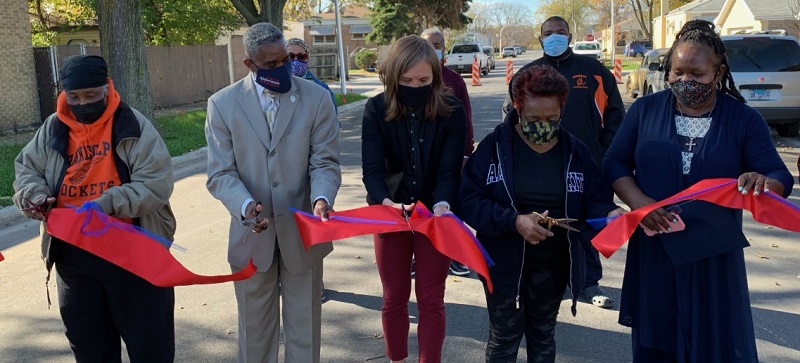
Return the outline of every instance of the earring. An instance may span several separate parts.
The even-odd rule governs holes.
[[[717,88],[718,90],[722,90],[723,86],[723,84],[721,80],[717,82]]]

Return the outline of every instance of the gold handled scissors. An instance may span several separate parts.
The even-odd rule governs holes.
[[[538,222],[539,224],[547,226],[547,230],[552,230],[552,226],[557,226],[566,229],[570,231],[579,232],[579,230],[569,225],[569,223],[577,221],[577,219],[567,218],[553,218],[548,216],[544,216],[536,212],[533,213],[540,218]]]

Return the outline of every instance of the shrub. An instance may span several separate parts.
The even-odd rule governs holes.
[[[355,59],[356,64],[358,68],[366,70],[374,64],[377,60],[377,51],[373,50],[362,50],[356,54]]]

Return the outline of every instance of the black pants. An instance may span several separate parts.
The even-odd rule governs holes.
[[[54,241],[59,252],[55,255],[60,312],[76,362],[121,362],[121,337],[125,342],[131,362],[173,362],[175,353],[174,326],[174,288],[157,287],[138,277],[104,260],[78,248],[60,241]]]
[[[527,362],[555,362],[556,348],[554,336],[556,321],[563,295],[569,279],[569,261],[564,266],[554,267],[533,266],[526,264],[523,268],[520,297],[520,308],[516,307],[515,297],[503,297],[498,294],[491,295],[485,288],[490,323],[489,336],[486,352],[486,363],[516,363],[520,343],[523,335],[526,337]]]

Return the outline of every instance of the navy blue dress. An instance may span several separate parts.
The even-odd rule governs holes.
[[[758,362],[743,252],[748,243],[742,232],[742,212],[699,201],[681,204],[681,216],[686,224],[686,231],[648,237],[639,227],[630,239],[624,276],[619,323],[633,328],[634,362],[655,362],[660,361],[709,363]],[[688,174],[684,174],[681,152],[685,142],[677,135],[673,94],[668,90],[641,98],[633,104],[604,159],[604,169],[611,183],[625,176],[633,177],[643,193],[656,200],[662,200],[706,178],[738,178],[742,173],[754,171],[778,180],[784,185],[785,197],[792,192],[793,179],[773,146],[768,127],[759,113],[728,95],[718,92],[716,105],[710,115],[712,120],[705,138],[695,148]]]

